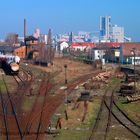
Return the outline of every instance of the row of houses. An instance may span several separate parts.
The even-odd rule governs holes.
[[[40,42],[39,40],[32,36],[29,36],[25,38],[25,43],[18,47],[16,46],[0,46],[0,53],[10,55],[16,55],[20,57],[22,59],[27,59],[34,60],[34,62],[38,62],[46,65],[50,63],[52,64],[53,62],[54,54],[55,50],[54,49],[51,45],[47,45],[43,42]]]
[[[87,43],[89,42],[81,43],[75,43],[69,44],[65,42],[61,42],[59,46],[59,50],[62,51],[62,50],[68,48],[71,52],[71,50],[77,52],[77,51],[84,52],[87,54],[88,54],[87,57],[93,60],[103,59],[102,60],[102,61],[107,62],[111,62],[125,64],[134,64],[134,52],[135,54],[135,62],[136,64],[140,64],[140,42],[135,42],[121,43],[117,42],[101,43]]]
[[[112,62],[124,64],[133,64],[134,62],[134,47],[135,49],[135,62],[136,64],[140,64],[140,42],[134,42],[122,43],[116,42],[100,43],[82,42],[83,43],[77,42],[69,44],[66,42],[61,42],[57,44],[56,50],[62,51],[66,49],[70,51],[70,52],[74,52],[77,56],[77,54],[87,56],[88,59],[94,60],[98,60],[100,59],[107,63],[110,62]],[[28,53],[28,56],[32,56],[29,58],[35,58],[40,52],[41,56],[38,57],[42,57],[42,54],[45,55],[42,50],[42,49],[44,45],[39,43],[37,39],[31,36],[29,36],[29,37],[25,39],[25,45],[19,47],[1,46],[0,47],[0,52],[5,53],[11,53],[16,55],[20,57],[21,58],[26,58]]]

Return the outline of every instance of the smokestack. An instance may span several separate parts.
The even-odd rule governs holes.
[[[27,52],[26,39],[26,18],[24,18],[24,37],[25,49],[25,58],[27,56]]]
[[[26,19],[24,17],[24,41],[26,37]]]

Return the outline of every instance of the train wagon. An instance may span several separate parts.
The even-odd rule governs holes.
[[[2,67],[4,70],[5,71],[9,73],[10,74],[18,74],[19,70],[19,68],[20,58],[18,56],[8,55],[0,55],[0,62],[1,60]]]

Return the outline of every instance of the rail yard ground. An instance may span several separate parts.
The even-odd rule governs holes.
[[[97,140],[101,139],[112,140],[112,139],[119,140],[135,140],[139,139],[139,127],[135,128],[132,123],[124,118],[124,115],[119,112],[113,103],[114,101],[122,111],[133,121],[139,126],[140,124],[140,100],[132,103],[127,103],[127,98],[119,96],[118,92],[122,83],[121,81],[124,81],[124,77],[123,73],[119,72],[116,65],[106,65],[102,70],[93,68],[92,66],[78,61],[66,58],[56,58],[53,65],[47,67],[43,67],[27,63],[20,64],[22,68],[18,76],[23,80],[21,80],[10,75],[5,75],[1,69],[0,82],[1,93],[0,120],[0,139],[3,140],[10,137],[10,139],[15,140],[25,139],[28,140],[34,139],[41,140],[82,140],[93,139]],[[9,122],[14,120],[13,113],[15,111],[15,119],[17,116],[17,121]],[[139,91],[139,82],[137,82],[137,90]],[[115,118],[115,114],[117,118],[119,113],[118,122]],[[86,92],[90,94],[83,94],[87,96],[81,95]],[[6,107],[6,114],[3,105]],[[132,128],[136,133],[131,132]],[[6,96],[8,92],[10,97]],[[124,125],[119,122],[123,121]],[[65,69],[64,65],[68,67]],[[9,103],[11,100],[11,107]],[[65,82],[67,79],[67,85]],[[4,102],[2,104],[2,98]],[[13,104],[13,110],[12,107],[12,102]],[[5,120],[6,117],[8,121]],[[6,128],[8,128],[8,132]]]

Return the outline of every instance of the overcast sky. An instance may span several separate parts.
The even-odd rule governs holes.
[[[35,28],[39,28],[43,34],[48,33],[48,28],[52,28],[54,34],[61,33],[71,32],[86,31],[94,32],[99,30],[99,16],[104,16],[108,15],[111,16],[112,23],[124,27],[126,36],[131,37],[133,41],[140,41],[140,15],[139,17],[140,9],[140,0],[1,0],[0,7],[0,38],[5,38],[6,34],[10,32],[15,32],[22,36],[23,36],[23,23],[24,17],[26,17],[27,23],[27,31],[28,35],[32,34]]]

